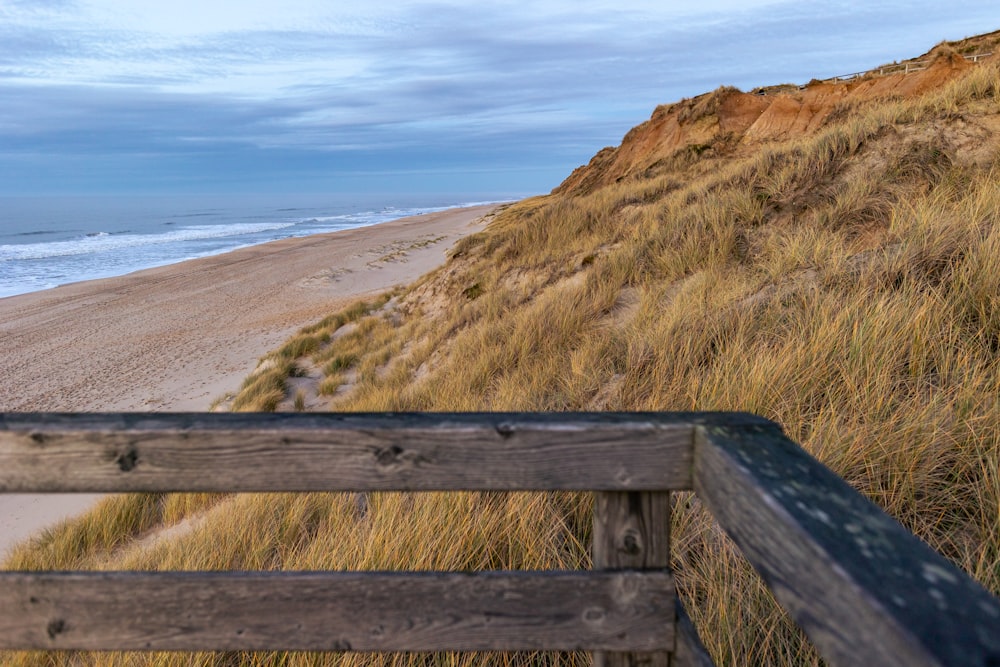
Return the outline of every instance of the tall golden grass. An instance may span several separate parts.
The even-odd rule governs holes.
[[[914,99],[856,102],[841,109],[813,136],[718,155],[684,149],[655,170],[581,196],[555,195],[521,201],[502,212],[486,231],[459,242],[445,266],[390,299],[355,306],[310,327],[271,356],[235,400],[236,409],[271,409],[285,397],[283,379],[300,362],[316,364],[328,374],[317,390],[338,410],[747,410],[777,421],[810,452],[992,591],[1000,592],[1000,138],[989,129],[1000,103],[1000,70],[996,63],[978,66],[945,88]],[[115,497],[80,522],[66,524],[19,548],[4,566],[9,569],[116,568],[149,569],[445,569],[587,567],[590,499],[579,494],[314,494],[310,495]],[[820,659],[693,494],[674,495],[673,564],[685,605],[718,665],[817,664]],[[582,656],[550,654],[409,656],[278,654],[20,654],[3,656],[9,664],[168,665],[578,664]],[[171,539],[150,539],[162,526],[174,526]]]

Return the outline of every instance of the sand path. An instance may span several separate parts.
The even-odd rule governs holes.
[[[114,278],[77,283],[40,292],[0,299],[0,411],[203,411],[214,399],[236,389],[260,357],[305,325],[358,298],[410,282],[445,261],[445,253],[457,239],[481,229],[492,206],[480,206],[423,215],[359,229],[279,241]],[[98,496],[0,494],[0,557],[15,542],[57,520],[87,509]]]

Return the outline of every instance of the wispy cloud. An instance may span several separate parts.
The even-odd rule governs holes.
[[[371,2],[361,11],[331,11],[328,2],[293,0],[284,3],[187,0],[159,3],[46,1],[0,2],[0,175],[0,191],[30,187],[20,163],[92,161],[117,178],[104,187],[147,187],[186,180],[168,172],[181,168],[204,179],[215,178],[223,161],[249,182],[280,181],[276,169],[401,173],[423,169],[440,172],[533,165],[556,179],[604,145],[612,143],[659,104],[731,83],[743,87],[835,74],[918,53],[936,41],[989,30],[1000,17],[992,2],[967,2],[961,11],[932,2],[811,2],[706,0],[684,7],[660,2],[574,3],[551,0],[535,3]],[[90,181],[98,188],[100,168]],[[539,181],[539,190],[556,183]]]

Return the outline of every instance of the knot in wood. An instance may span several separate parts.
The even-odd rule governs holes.
[[[123,472],[129,472],[136,467],[138,459],[138,453],[134,446],[130,446],[125,452],[118,455],[115,461],[119,468]]]
[[[385,466],[391,465],[397,462],[404,450],[396,444],[390,447],[377,449],[375,453],[378,464]]]
[[[66,622],[62,619],[54,619],[47,625],[47,633],[50,639],[55,639],[57,635],[58,635],[65,631],[66,627]]]
[[[629,529],[622,535],[621,544],[621,550],[630,556],[638,555],[642,550],[641,538],[635,530]]]
[[[502,423],[496,426],[495,430],[502,438],[507,439],[515,434],[515,428],[512,424]]]

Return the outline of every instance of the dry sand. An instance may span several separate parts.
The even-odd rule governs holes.
[[[279,241],[114,278],[77,283],[35,293],[0,299],[0,411],[205,411],[214,399],[236,389],[260,357],[305,325],[354,300],[412,281],[443,262],[447,250],[461,237],[482,229],[491,206],[480,206],[423,215],[352,230]],[[56,521],[86,510],[99,496],[79,494],[68,495],[0,494],[0,557],[15,542]]]

